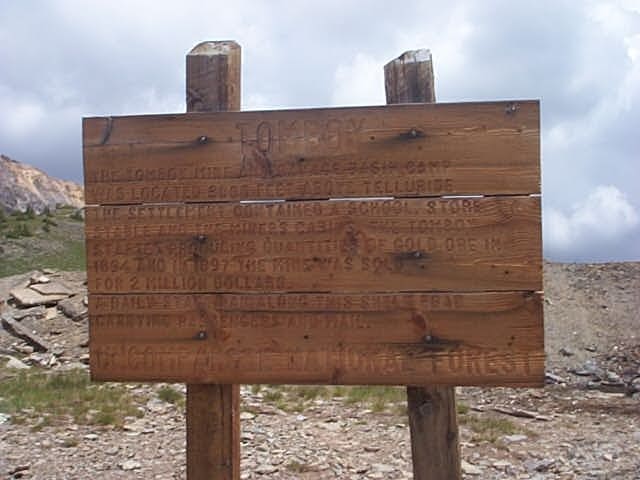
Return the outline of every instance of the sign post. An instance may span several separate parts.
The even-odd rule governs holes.
[[[252,383],[379,384],[416,386],[408,389],[416,479],[459,478],[459,463],[453,385],[541,386],[544,378],[538,101],[517,101],[447,104],[426,103],[373,107],[86,118],[83,124],[91,359],[91,374],[95,380],[188,382],[188,478],[237,478],[237,423],[231,384]],[[387,93],[409,91],[419,79],[386,74]],[[188,105],[201,102],[195,88]],[[229,91],[221,86],[213,90],[222,98]]]
[[[240,385],[222,384],[187,384],[186,405],[187,466],[187,475],[190,480],[238,480],[240,476]],[[240,110],[241,98],[241,48],[236,42],[230,41],[202,42],[192,49],[187,56],[186,65],[186,96],[187,112],[216,112]]]
[[[456,480],[461,478],[460,452],[455,394],[455,386],[407,386],[408,414],[411,437],[414,480]],[[407,51],[384,66],[386,98],[388,104],[409,103],[435,103],[435,86],[431,53],[427,50]]]

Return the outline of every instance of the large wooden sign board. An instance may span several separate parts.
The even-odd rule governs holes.
[[[83,120],[91,363],[93,379],[209,383],[423,384],[536,386],[544,382],[539,146],[539,107],[536,101],[455,104],[419,104],[378,107],[94,118]]]

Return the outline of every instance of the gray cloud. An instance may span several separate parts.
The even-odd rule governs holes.
[[[609,249],[614,248],[618,254],[640,254],[640,244],[634,241],[640,232],[640,210],[631,204],[626,196],[615,186],[597,186],[583,201],[574,204],[568,211],[561,211],[549,206],[544,215],[544,225],[545,239],[548,243],[547,252],[565,261],[605,260],[611,253]]]
[[[576,212],[596,209],[604,199],[601,188],[614,188],[632,211],[639,212],[640,140],[636,131],[640,121],[640,9],[633,1],[549,1],[531,2],[493,1],[409,2],[398,8],[385,1],[345,1],[303,2],[279,0],[223,2],[185,1],[177,4],[150,0],[101,2],[64,0],[47,2],[3,2],[0,8],[0,106],[5,118],[0,124],[0,151],[63,178],[81,180],[80,121],[81,116],[184,111],[184,56],[193,45],[206,39],[235,39],[243,46],[243,104],[249,108],[267,108],[384,103],[382,65],[407,49],[429,47],[434,55],[438,101],[540,98],[542,110],[543,182],[545,222],[545,255],[555,259],[640,259],[640,227],[632,222],[612,235],[602,235],[584,226]]]

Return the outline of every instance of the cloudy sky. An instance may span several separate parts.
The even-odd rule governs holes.
[[[523,98],[541,98],[542,126],[544,233],[545,256],[550,259],[572,261],[640,260],[640,0],[570,1],[465,0],[392,2],[335,0],[173,1],[0,0],[0,152],[62,178],[82,181],[80,124],[83,116],[184,111],[184,54],[202,40],[234,39],[243,46],[243,109],[385,104],[382,65],[407,49],[428,48],[433,52],[437,99],[445,102]]]

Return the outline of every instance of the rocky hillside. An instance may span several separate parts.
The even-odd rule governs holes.
[[[74,182],[57,179],[49,176],[41,170],[14,160],[4,155],[0,155],[0,207],[10,211],[25,211],[30,205],[36,213],[40,213],[47,207],[52,209],[59,205],[68,205],[79,208],[84,205],[84,195],[82,187]]]

